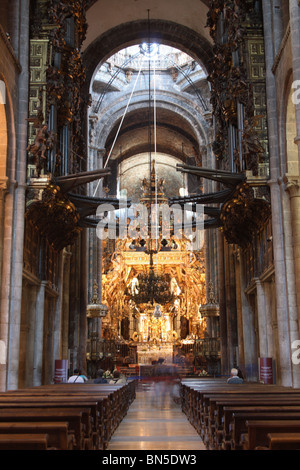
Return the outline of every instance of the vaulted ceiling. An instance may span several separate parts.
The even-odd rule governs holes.
[[[92,1],[87,13],[88,29],[82,50],[89,87],[93,81],[99,65],[124,48],[150,41],[174,47],[186,53],[203,67],[204,72],[208,72],[212,51],[212,43],[206,26],[208,7],[208,1],[183,0],[126,0],[99,0]],[[196,110],[197,97],[183,93],[179,88],[176,97],[173,89],[173,101],[161,99],[156,112],[156,151],[193,164],[201,162],[201,147],[206,145],[209,124],[202,110]],[[112,150],[109,166],[115,161],[120,162],[132,157],[149,151],[149,107],[146,94],[138,105],[129,107],[119,132],[118,141],[114,142],[122,116],[122,112],[111,114],[103,126],[110,128],[100,146],[106,148],[106,155]],[[116,98],[124,108],[125,98],[120,98],[116,92]],[[100,138],[104,135],[102,126],[99,130]],[[152,130],[152,151],[154,150],[153,129]],[[182,106],[175,104],[177,98],[178,103],[182,100]],[[209,90],[206,82],[206,95]]]

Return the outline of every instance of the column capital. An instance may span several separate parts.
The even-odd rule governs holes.
[[[300,186],[299,175],[293,175],[285,174],[283,178],[283,181],[285,185],[285,189],[289,194],[290,197],[300,197]]]
[[[0,191],[3,192],[7,192],[9,188],[9,178],[5,176],[6,177],[0,177]]]

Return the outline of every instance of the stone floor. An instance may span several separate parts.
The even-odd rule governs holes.
[[[129,451],[134,450],[171,450],[175,451],[188,450],[206,450],[200,437],[181,410],[179,405],[175,403],[172,397],[173,386],[160,384],[151,384],[139,384],[137,389],[136,398],[130,407],[126,416],[115,432],[109,444],[108,450],[125,450]]]

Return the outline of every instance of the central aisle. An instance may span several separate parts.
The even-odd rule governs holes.
[[[164,388],[163,384],[139,384],[137,387],[136,398],[130,407],[126,416],[117,429],[112,437],[107,450],[125,450],[129,451],[134,450],[206,450],[204,445],[199,435],[181,410],[180,405],[176,404],[171,396],[172,388],[167,386]]]

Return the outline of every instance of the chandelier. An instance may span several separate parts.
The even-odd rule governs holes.
[[[137,277],[137,283],[132,291],[131,298],[135,304],[141,304],[148,304],[147,303],[163,305],[173,302],[175,300],[175,296],[171,291],[170,276],[167,274],[155,274],[154,271],[153,266],[150,265],[149,272],[145,273],[140,273]]]
[[[153,256],[158,254],[161,248],[167,243],[163,236],[163,232],[162,228],[163,222],[160,217],[155,223],[155,237],[150,237],[145,239],[139,240],[139,244],[144,248],[144,253],[149,255],[149,271],[138,274],[136,281],[131,291],[131,298],[135,304],[147,304],[147,303],[163,305],[175,301],[175,296],[171,288],[171,278],[169,274],[162,273],[158,273],[154,266]],[[165,204],[166,199],[162,189],[164,183],[160,180],[160,191],[157,195],[157,188],[155,172],[153,164],[149,182],[145,179],[143,183],[145,188],[143,197],[140,202],[150,209],[152,199],[155,195],[155,200]],[[151,225],[153,221],[149,223],[148,233],[153,233]]]

